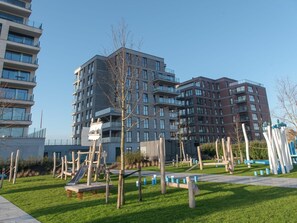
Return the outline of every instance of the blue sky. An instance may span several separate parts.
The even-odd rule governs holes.
[[[40,114],[43,109],[43,127],[47,128],[47,139],[71,139],[72,110],[74,70],[96,54],[104,54],[105,50],[112,50],[111,25],[117,26],[123,18],[126,21],[136,43],[142,41],[141,51],[165,58],[167,67],[175,70],[176,75],[183,81],[198,76],[204,76],[212,78],[219,78],[224,76],[240,80],[247,79],[264,84],[268,94],[270,109],[274,110],[277,102],[275,89],[279,78],[288,77],[292,80],[296,80],[297,66],[297,1],[251,0],[247,1],[231,0],[151,0],[147,1],[135,0],[86,0],[82,1],[64,0],[53,0],[49,1],[33,0],[31,20],[42,23],[44,31],[41,40],[41,51],[39,55],[39,68],[37,72],[38,85],[35,89],[35,104],[33,108],[33,123],[31,130],[40,126]]]

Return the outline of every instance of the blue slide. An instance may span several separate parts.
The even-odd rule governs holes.
[[[82,166],[81,166],[74,177],[73,177],[69,183],[67,183],[67,186],[71,186],[76,185],[79,181],[85,174],[88,168],[88,166],[86,165]]]

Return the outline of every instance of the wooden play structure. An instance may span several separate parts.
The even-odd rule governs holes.
[[[197,146],[198,162],[198,164],[194,165],[189,169],[186,171],[189,171],[198,166],[199,165],[200,170],[203,170],[203,167],[206,166],[225,166],[226,172],[230,172],[230,174],[233,174],[234,170],[234,159],[233,155],[231,142],[230,137],[227,137],[227,141],[226,143],[224,138],[222,138],[222,145],[223,155],[222,159],[219,159],[218,143],[218,139],[216,142],[216,162],[203,162],[202,157],[201,150],[201,146]]]
[[[102,132],[102,122],[98,119],[97,123],[92,121],[90,128],[89,136],[89,140],[93,141],[92,145],[90,148],[89,152],[78,152],[78,156],[76,160],[73,152],[72,155],[72,161],[68,161],[64,157],[64,174],[67,178],[68,163],[72,165],[70,176],[72,176],[71,180],[65,187],[66,192],[68,197],[71,197],[73,192],[77,193],[77,197],[82,200],[83,196],[83,192],[91,191],[94,193],[101,189],[106,189],[106,202],[108,202],[109,188],[113,186],[110,184],[109,169],[106,169],[106,183],[96,182],[100,165],[100,161],[102,150],[101,142]],[[87,173],[87,183],[83,184],[78,184],[79,180]],[[87,157],[82,166],[80,163],[80,155],[82,155],[87,153]],[[92,176],[94,173],[94,182],[92,182]],[[96,153],[96,146],[98,144],[98,150]],[[95,155],[97,155],[97,161],[95,161]],[[75,167],[75,163],[77,163],[76,168]],[[105,156],[104,160],[107,158]]]

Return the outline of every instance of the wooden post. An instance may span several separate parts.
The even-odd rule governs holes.
[[[226,139],[222,138],[222,142],[223,156],[223,161],[226,162],[228,161],[227,158],[226,150],[225,145],[225,140]],[[225,168],[225,170],[228,171],[228,166],[226,163]]]
[[[100,175],[99,167],[100,169],[100,165],[102,150],[102,145],[100,142],[99,149],[97,156],[97,160],[95,172],[94,181],[97,181],[98,175],[98,170]]]
[[[56,152],[54,152],[53,155],[53,179],[55,177],[56,169]]]
[[[227,155],[228,159],[229,167],[228,167],[230,174],[233,174],[233,163],[231,157],[232,150],[231,147],[231,142],[230,137],[227,137]],[[232,156],[233,158],[233,155]]]
[[[243,124],[242,122],[242,128],[244,136],[246,149],[246,160],[249,161],[250,161],[249,150],[249,142],[246,131],[245,126],[244,122]],[[249,162],[248,163],[248,168],[251,168],[251,166]]]
[[[64,170],[65,178],[63,179],[67,180],[68,166],[67,155],[65,155],[64,158],[64,163],[65,165]]]
[[[191,156],[190,159],[190,163],[189,161],[191,168],[193,165],[193,161]]]
[[[76,152],[72,151],[72,179],[74,177],[75,171],[75,153]]]
[[[186,177],[188,186],[188,190],[189,202],[189,207],[191,208],[195,208],[196,206],[195,198],[195,194],[193,188],[193,183],[191,179],[189,178],[191,177]]]
[[[186,157],[184,148],[184,144],[182,141],[181,144],[182,152],[183,156],[183,160],[186,161]]]
[[[87,185],[89,186],[91,185],[92,171],[92,166],[94,158],[95,151],[96,141],[95,139],[93,142],[92,151],[91,149],[91,154],[89,156],[89,162],[88,160],[89,164],[88,169],[87,181]]]
[[[141,174],[141,166],[139,162],[138,165],[138,187],[139,197],[139,201],[142,201],[142,189]]]
[[[176,167],[180,166],[179,165],[178,154],[176,154]]]
[[[2,168],[2,175],[0,183],[0,190],[3,186],[4,178],[5,171],[5,168]]]
[[[77,165],[76,166],[78,171],[80,168],[80,149],[77,153]]]
[[[109,169],[106,169],[106,205],[108,203],[109,199],[109,182],[110,178],[109,180],[110,176]]]
[[[199,162],[200,170],[203,170],[203,165],[202,161],[201,152],[200,146],[197,146],[197,150]]]
[[[218,163],[220,159],[219,158],[218,145],[218,138],[215,143],[216,151],[216,155],[217,161]]]
[[[166,193],[166,189],[165,172],[165,141],[162,135],[160,138],[160,147],[159,145],[160,151],[160,166],[161,182],[161,194],[165,194]]]
[[[10,182],[11,182],[13,174],[13,170],[14,160],[14,154],[15,153],[11,152],[10,166],[9,181]]]
[[[13,180],[13,184],[15,184],[17,175],[18,168],[19,154],[19,150],[17,150],[15,162],[14,173]]]
[[[65,157],[61,157],[61,179],[63,179],[63,175],[65,170],[64,169],[65,165],[64,161],[65,163],[64,158]]]

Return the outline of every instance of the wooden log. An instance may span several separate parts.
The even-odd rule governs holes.
[[[65,174],[66,173],[68,173],[68,166],[67,157],[65,154],[64,159],[64,166],[65,164],[64,171],[65,177],[64,179],[67,180],[67,174]]]
[[[74,177],[75,171],[75,153],[76,152],[72,151],[72,173]]]
[[[106,171],[106,193],[105,196],[106,194],[105,199],[106,205],[109,201],[109,187],[110,173],[108,168]]]
[[[204,161],[203,166],[224,166],[228,165],[229,162],[225,162],[215,163],[205,163]]]
[[[219,162],[219,158],[218,145],[218,138],[215,143],[216,151],[216,156],[217,162]]]
[[[186,161],[186,157],[184,148],[184,144],[185,143],[181,142],[181,147],[183,156],[183,160]]]
[[[100,168],[100,163],[102,151],[102,144],[100,143],[99,147],[99,151],[97,155],[97,161],[95,171],[94,181],[97,181],[98,175],[98,170],[100,175],[99,166]]]
[[[203,165],[202,161],[201,152],[200,146],[197,146],[197,150],[199,162],[200,170],[203,170]]]
[[[195,194],[193,188],[193,183],[191,179],[190,178],[190,177],[185,178],[187,179],[188,189],[189,202],[189,206],[190,208],[194,208],[196,207]]]
[[[161,194],[165,194],[166,193],[166,189],[165,172],[165,140],[161,135],[160,140],[160,147],[159,145],[160,151],[160,167],[161,183]]]
[[[76,168],[77,166],[77,172],[80,168],[80,154],[81,156],[80,151],[78,151],[77,154],[77,163]]]
[[[178,154],[176,154],[176,167],[180,166],[179,165]]]
[[[139,162],[138,165],[138,189],[139,197],[139,201],[142,201],[142,181],[141,177],[142,179],[141,172],[141,166]]]
[[[93,141],[93,145],[92,147],[90,156],[88,161],[89,163],[88,171],[87,180],[87,185],[89,186],[91,185],[92,171],[92,164],[94,159],[95,149],[96,144],[96,140]]]
[[[227,154],[225,144],[225,140],[226,139],[222,138],[222,142],[223,156],[223,160],[224,162],[228,161],[227,158]],[[228,173],[228,165],[227,166],[226,164],[225,169]]]
[[[53,155],[53,178],[55,178],[56,168],[56,152],[54,152]]]
[[[16,156],[14,169],[13,184],[17,183],[16,182],[18,168],[19,154],[19,150],[17,150]]]
[[[249,151],[249,142],[246,131],[245,126],[244,122],[243,124],[242,122],[242,128],[244,136],[246,151],[246,160],[248,161],[250,160]],[[248,168],[251,168],[251,166],[249,162],[248,163]]]
[[[5,168],[2,168],[2,174],[0,184],[0,189],[2,189],[4,180]]]
[[[188,189],[188,184],[175,183],[169,182],[168,181],[167,186],[170,187],[177,188]]]
[[[65,170],[64,168],[65,166],[64,161],[64,157],[61,157],[61,179],[63,179],[63,175]]]
[[[11,182],[13,174],[14,162],[14,154],[15,153],[11,152],[10,166],[9,181],[10,182]]]

